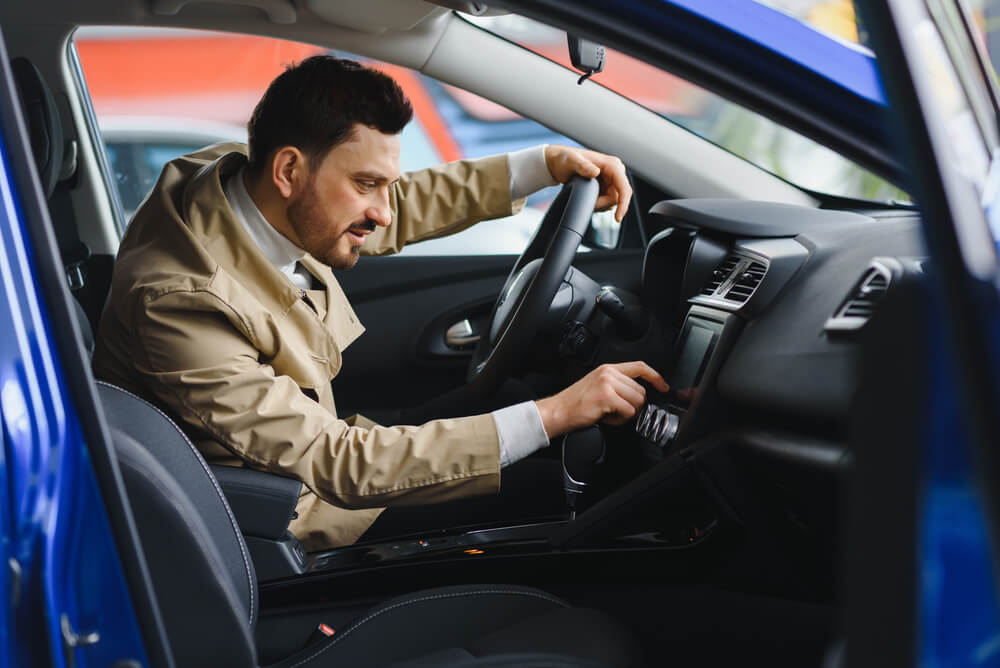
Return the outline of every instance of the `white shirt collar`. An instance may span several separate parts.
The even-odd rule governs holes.
[[[266,219],[254,203],[244,183],[245,166],[228,179],[223,185],[225,195],[234,213],[248,234],[268,260],[288,277],[295,271],[296,263],[304,257],[306,253],[278,232]]]

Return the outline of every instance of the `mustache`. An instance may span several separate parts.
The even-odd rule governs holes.
[[[372,219],[368,218],[363,221],[351,225],[350,227],[353,229],[365,230],[370,232],[375,230],[378,224]]]

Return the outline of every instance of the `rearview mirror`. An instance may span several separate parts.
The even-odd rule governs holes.
[[[577,83],[581,83],[595,73],[603,71],[606,58],[605,46],[568,34],[567,36],[570,59],[574,68],[584,73]]]

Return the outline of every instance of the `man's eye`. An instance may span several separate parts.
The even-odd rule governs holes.
[[[364,190],[371,190],[376,187],[376,183],[373,181],[357,181],[358,185]]]

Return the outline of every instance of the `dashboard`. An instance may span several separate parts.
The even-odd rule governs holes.
[[[850,435],[862,386],[861,362],[868,320],[907,275],[924,272],[926,255],[918,214],[911,210],[829,210],[753,201],[691,199],[662,201],[651,208],[644,222],[658,233],[650,239],[643,256],[639,294],[621,296],[627,307],[642,310],[650,323],[643,335],[630,342],[607,335],[617,323],[599,308],[587,326],[601,338],[601,352],[590,364],[641,358],[658,370],[672,387],[665,395],[647,388],[646,405],[626,428],[605,428],[607,460],[587,509],[552,535],[553,544],[566,548],[606,540],[622,546],[676,550],[710,563],[715,554],[741,586],[756,586],[762,572],[778,569],[780,581],[806,583],[812,597],[828,598],[836,582],[835,563],[843,517],[845,474],[853,460]]]
[[[672,389],[666,395],[647,390],[647,403],[631,427],[643,463],[635,467],[639,475],[598,503],[592,530],[611,532],[637,515],[644,519],[633,526],[659,527],[657,536],[673,535],[675,546],[701,543],[728,514],[738,527],[753,524],[748,518],[764,518],[768,529],[754,533],[778,544],[796,534],[826,556],[834,552],[841,518],[842,475],[852,456],[849,436],[862,376],[861,361],[866,323],[904,275],[923,272],[926,254],[918,214],[910,210],[825,210],[764,202],[691,199],[663,201],[651,207],[645,222],[660,232],[649,241],[643,258],[639,302],[648,312],[651,325],[646,335],[618,359],[641,358],[662,373]],[[691,514],[666,519],[664,508],[714,507],[692,527]],[[777,540],[772,528],[778,517],[789,524]],[[693,492],[672,494],[693,479]],[[627,440],[629,435],[612,433],[611,438]],[[823,563],[822,557],[800,563]],[[757,554],[775,554],[758,547]]]
[[[902,272],[922,270],[923,242],[916,213],[907,211],[850,212],[813,209],[773,203],[723,200],[674,200],[657,203],[648,213],[662,231],[650,241],[643,261],[642,298],[669,332],[676,332],[671,360],[663,366],[674,391],[663,408],[681,413],[677,437],[689,440],[705,430],[691,414],[706,393],[726,404],[731,418],[746,424],[793,424],[818,436],[837,435],[847,421],[857,384],[857,358],[862,328]]]

